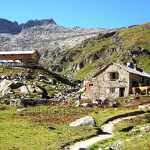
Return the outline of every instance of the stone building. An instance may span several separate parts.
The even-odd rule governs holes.
[[[20,63],[25,64],[38,64],[38,63],[40,56],[38,52],[36,51],[0,51],[0,64],[11,64],[16,63],[20,64],[18,63],[22,64]]]
[[[143,71],[143,70],[136,67],[132,64],[128,64],[128,66],[125,66],[113,63],[106,66],[97,72],[93,77],[89,85],[89,82],[87,82],[88,84],[86,90],[85,90],[88,94],[87,96],[90,98],[98,99],[101,97],[109,98],[109,97],[113,98],[122,97],[127,97],[128,95],[133,93],[132,88],[135,87],[141,87],[150,86],[150,74]]]

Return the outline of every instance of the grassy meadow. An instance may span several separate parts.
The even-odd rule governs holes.
[[[0,149],[4,150],[44,150],[42,149],[51,150],[56,150],[61,149],[64,145],[69,144],[82,139],[85,139],[91,136],[96,135],[100,125],[109,118],[113,116],[127,112],[136,111],[136,108],[132,109],[124,108],[115,109],[109,108],[104,109],[100,108],[77,108],[71,105],[67,106],[60,104],[51,105],[43,106],[29,107],[22,111],[18,111],[17,108],[13,108],[5,105],[0,105]],[[69,123],[73,121],[87,115],[92,115],[95,119],[98,127],[84,126],[75,128],[69,127]]]

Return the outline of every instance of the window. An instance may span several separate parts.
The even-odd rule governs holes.
[[[144,77],[141,77],[140,82],[143,83],[144,83]]]
[[[133,87],[135,87],[139,86],[139,85],[138,81],[133,81],[131,82]]]
[[[115,80],[119,79],[119,73],[117,72],[110,72],[110,80]]]
[[[110,88],[110,93],[115,93],[115,88],[113,87],[114,88]]]
[[[148,86],[150,84],[150,80],[147,80],[146,83]]]

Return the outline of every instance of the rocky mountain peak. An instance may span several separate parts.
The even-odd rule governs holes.
[[[21,32],[21,28],[17,22],[13,22],[6,19],[0,18],[0,33],[7,33],[16,34],[20,32]]]
[[[41,26],[52,25],[56,25],[56,22],[52,19],[42,19],[40,20],[30,20],[25,23],[24,23],[20,25],[22,29],[30,28],[36,26]]]
[[[8,21],[10,20],[0,18],[0,33],[16,34],[20,33],[22,30],[23,29],[31,28],[32,27],[37,26],[35,27],[40,26],[55,25],[56,25],[56,22],[52,19],[48,19],[34,20],[30,20],[25,23],[19,24],[16,22]]]

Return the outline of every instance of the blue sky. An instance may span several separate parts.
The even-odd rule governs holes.
[[[146,22],[150,22],[150,0],[0,0],[0,17],[3,18],[9,19],[13,21],[18,21],[19,23],[24,22],[30,19],[42,19],[53,18],[57,23],[57,24],[69,27],[75,26],[86,27],[95,27],[112,28],[126,26],[136,24],[141,24]]]

